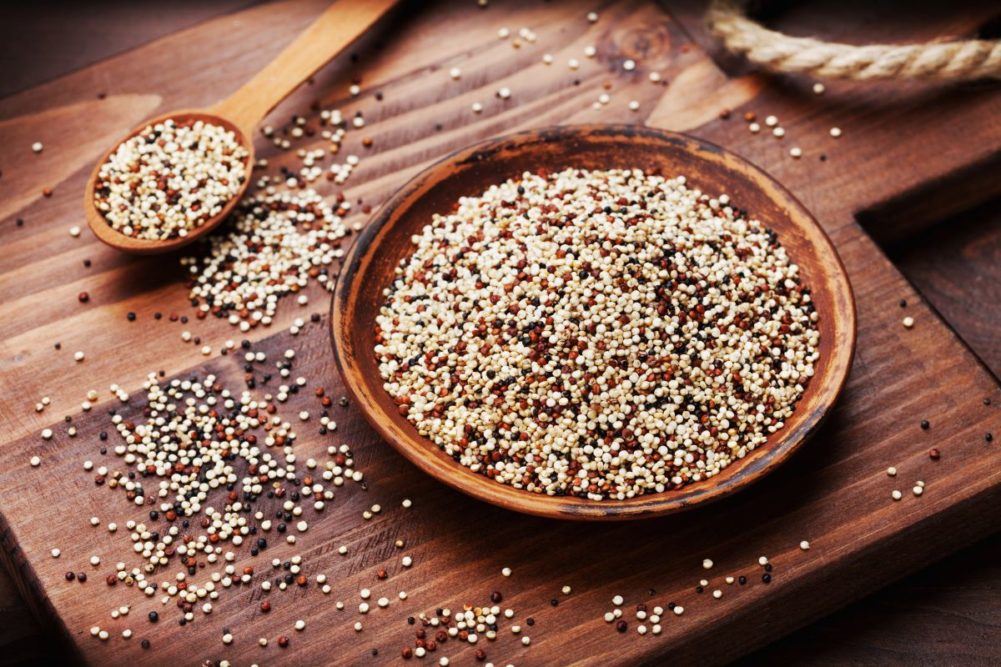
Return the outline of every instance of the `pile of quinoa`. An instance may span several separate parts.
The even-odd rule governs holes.
[[[100,167],[95,189],[94,204],[112,228],[129,237],[150,240],[165,240],[183,237],[220,212],[241,189],[249,155],[233,132],[221,126],[201,121],[179,122],[169,119],[150,126],[120,144]]]
[[[498,482],[537,493],[600,499],[622,499],[671,489],[711,477],[767,441],[788,419],[812,376],[818,356],[817,316],[809,292],[775,233],[730,204],[728,196],[711,197],[687,186],[684,176],[669,178],[640,170],[568,171],[528,174],[491,187],[477,197],[462,197],[449,215],[437,215],[413,240],[413,253],[401,261],[376,321],[375,352],[385,387],[410,423],[459,463]]]
[[[343,220],[315,191],[308,189],[292,193],[270,190],[240,203],[228,233],[211,236],[208,253],[182,258],[181,262],[188,270],[192,281],[189,299],[202,311],[227,320],[244,331],[271,323],[279,300],[285,296],[298,293],[312,280],[318,281],[328,289],[332,289],[334,281],[328,265],[343,255],[342,240],[348,232]],[[299,301],[304,306],[307,298],[302,294]]]

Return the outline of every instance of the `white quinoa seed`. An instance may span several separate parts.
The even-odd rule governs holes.
[[[842,134],[841,128],[837,127],[832,127],[829,132],[831,137],[836,138],[840,137]]]
[[[316,192],[307,189],[292,193],[279,193],[252,198],[240,203],[229,232],[210,236],[210,250],[202,255],[182,258],[181,263],[189,272],[194,284],[188,297],[219,317],[227,317],[229,323],[244,330],[269,325],[281,298],[298,291],[314,279],[327,289],[332,289],[335,280],[328,266],[343,256],[340,240],[348,234],[343,219]]]
[[[913,327],[915,323],[914,319],[910,316],[905,316],[902,321],[903,326],[908,329]]]
[[[897,472],[896,468],[892,466],[891,466],[887,468],[886,472],[887,476],[892,477],[896,476]]]
[[[542,494],[618,500],[659,492],[711,477],[765,442],[784,425],[813,374],[818,352],[817,314],[799,279],[799,271],[771,231],[736,212],[725,195],[714,197],[686,187],[683,177],[666,178],[632,170],[597,172],[569,170],[544,177],[527,173],[460,201],[454,214],[438,215],[413,239],[413,254],[403,259],[376,320],[376,355],[385,388],[419,432],[465,466],[500,483]]]
[[[702,562],[702,567],[707,570],[712,568],[714,564],[712,560],[708,558],[705,558]]]
[[[37,154],[42,152],[44,148],[43,144],[40,142],[34,142],[31,147],[32,151]]]
[[[902,493],[898,490],[894,489],[891,494],[891,497],[894,501],[898,501],[902,499]]]

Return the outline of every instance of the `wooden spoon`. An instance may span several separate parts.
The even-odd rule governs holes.
[[[254,162],[254,148],[252,138],[257,125],[267,114],[304,81],[361,35],[395,4],[395,0],[342,0],[331,5],[311,25],[260,72],[226,99],[206,109],[189,109],[173,111],[143,122],[101,157],[90,176],[85,191],[84,207],[89,226],[101,241],[119,250],[137,254],[153,254],[167,252],[188,244],[210,232],[230,213],[249,186]],[[244,178],[239,192],[230,199],[220,212],[184,236],[167,240],[152,240],[129,237],[113,229],[96,207],[94,201],[95,188],[100,168],[121,143],[139,133],[148,126],[168,119],[184,122],[200,119],[224,127],[233,132],[248,153]]]
[[[383,206],[353,245],[345,259],[332,302],[331,326],[335,353],[344,384],[365,417],[388,443],[427,473],[464,493],[506,508],[548,517],[597,520],[633,519],[677,512],[726,496],[754,482],[784,462],[819,427],[845,383],[852,362],[857,328],[854,300],[846,272],[830,240],[808,211],[784,188],[760,169],[722,148],[684,135],[637,126],[589,125],[534,130],[485,142],[451,155],[418,175]],[[570,167],[594,169],[629,168],[656,168],[666,175],[686,175],[689,186],[714,194],[726,194],[750,215],[775,231],[809,287],[819,318],[819,358],[811,381],[783,428],[769,436],[767,443],[734,462],[716,476],[669,491],[623,500],[593,501],[575,497],[541,495],[503,485],[460,465],[414,428],[401,414],[384,387],[374,352],[375,320],[400,260],[413,252],[412,237],[431,221],[433,213],[447,213],[461,195],[477,195],[492,184],[542,169],[554,172]]]

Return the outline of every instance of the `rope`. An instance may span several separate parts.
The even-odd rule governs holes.
[[[970,80],[988,77],[1001,78],[1001,40],[972,40],[903,45],[878,44],[861,46],[825,42],[811,38],[789,36],[767,28],[747,17],[743,0],[713,0],[707,13],[706,20],[710,32],[719,39],[729,51],[742,55],[755,64],[776,72],[808,74],[818,78],[849,79],[860,81],[919,79],[950,80]]]

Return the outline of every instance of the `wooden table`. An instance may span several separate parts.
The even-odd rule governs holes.
[[[386,536],[406,532],[419,562],[401,581],[412,593],[413,611],[460,603],[497,587],[540,621],[528,651],[502,641],[490,657],[534,664],[571,650],[605,661],[654,659],[659,654],[714,662],[736,657],[998,528],[997,450],[978,440],[986,430],[999,431],[997,383],[865,236],[890,245],[997,195],[998,89],[984,84],[953,89],[832,87],[824,98],[812,98],[804,82],[767,81],[715,56],[698,27],[698,6],[670,5],[671,18],[644,2],[602,7],[600,23],[589,28],[580,9],[556,3],[542,6],[440,7],[398,17],[358,47],[358,64],[342,58],[274,114],[277,125],[318,97],[325,104],[364,109],[376,146],[368,153],[352,140],[363,161],[346,194],[376,203],[427,160],[482,136],[555,122],[632,121],[683,129],[726,145],[778,175],[813,210],[837,243],[852,275],[861,312],[859,359],[843,402],[823,435],[764,487],[690,517],[623,527],[558,526],[481,507],[424,480],[376,441],[354,415],[339,420],[374,480],[368,493],[342,498],[309,546],[315,568],[339,577],[338,599],[371,582],[372,567],[395,558]],[[28,456],[40,450],[37,431],[76,409],[86,389],[122,380],[136,385],[146,370],[162,366],[174,374],[204,365],[197,352],[178,343],[179,326],[155,325],[148,315],[155,309],[184,311],[185,290],[165,261],[128,259],[65,233],[79,218],[79,191],[90,162],[108,139],[158,109],[206,103],[234,88],[307,22],[323,3],[277,4],[222,17],[0,101],[0,202],[4,397],[1,416],[8,429],[0,455],[5,473],[1,502],[10,564],[33,604],[52,605],[78,649],[91,661],[158,660],[183,654],[173,639],[190,641],[198,659],[250,654],[262,619],[240,614],[246,593],[186,631],[133,621],[138,636],[152,636],[155,649],[147,654],[119,639],[104,646],[83,635],[120,598],[90,582],[84,593],[58,582],[67,561],[50,560],[47,547],[62,524],[73,536],[62,550],[82,566],[90,548],[122,549],[122,542],[88,532],[84,515],[44,517]],[[970,32],[991,10],[972,8],[958,17],[910,12],[894,25],[863,4],[834,11],[822,4],[772,17],[782,28],[862,41]],[[928,299],[990,363],[989,317],[950,313],[949,305],[985,298],[970,280],[936,281],[960,264],[943,248],[998,247],[996,233],[971,241],[969,234],[935,239],[933,268],[913,246],[892,254]],[[619,637],[599,620],[613,591],[639,602],[650,588],[683,601],[689,610],[659,638]],[[704,554],[727,568],[749,570],[758,551],[769,551],[778,567],[774,583],[713,602],[691,592]],[[75,503],[106,503],[108,496],[89,488],[79,464],[94,444],[57,435],[60,451],[45,450],[45,470]],[[309,596],[311,626],[288,655],[264,654],[259,660],[331,658],[323,643],[351,641],[350,622]],[[357,660],[375,645],[392,658],[410,634],[399,608],[377,619],[343,661]],[[922,504],[891,506],[884,466],[903,463],[929,481]],[[320,381],[338,386],[322,331],[294,341]],[[996,659],[998,615],[986,617],[987,641],[966,641],[966,652],[934,646],[943,659]],[[790,132],[785,142],[750,135],[739,117],[744,110],[777,114]],[[367,503],[392,501],[406,492],[424,511],[404,517],[397,509],[379,524],[362,524],[357,515]],[[494,37],[500,25],[533,27],[540,42],[517,51]],[[663,73],[671,85],[658,88],[616,66],[627,55]],[[272,331],[252,336],[264,350],[290,343],[280,327],[302,312],[289,303]],[[365,554],[345,565],[325,551],[349,537],[361,541]],[[578,73],[537,64],[545,51],[584,62]],[[146,346],[132,351],[125,310],[138,311]],[[478,532],[456,522],[484,523],[494,531],[493,551],[475,550]],[[243,628],[235,650],[224,651],[217,634],[226,623]],[[237,336],[219,321],[198,324],[207,341]],[[832,646],[828,656],[888,657],[877,641],[856,654]],[[757,657],[799,657],[795,636]],[[295,610],[284,608],[261,632],[288,631]],[[507,108],[488,101],[499,85],[510,85],[516,94]],[[554,611],[547,603],[564,580],[576,591]],[[608,81],[614,102],[598,113],[589,106]],[[365,90],[357,101],[345,98],[346,83],[361,73]],[[54,407],[39,417],[30,408],[42,393],[53,393]],[[919,325],[907,333],[899,326],[901,297]],[[88,363],[75,367],[67,356],[86,340]],[[865,607],[839,625],[863,633]],[[445,85],[446,70],[456,64],[465,71],[461,85]],[[930,441],[945,452],[936,468],[923,457]],[[847,529],[831,504],[860,515]],[[596,64],[579,54],[588,42],[600,47]],[[496,573],[502,563],[514,566],[518,575],[505,581]],[[786,154],[795,140],[807,154],[797,163]],[[96,428],[97,418],[77,420],[82,436]],[[806,535],[814,545],[807,558],[794,547]],[[94,304],[81,308],[74,296],[85,288]],[[489,107],[479,118],[467,110],[475,99]],[[846,131],[836,143],[825,134],[834,123]],[[638,115],[624,109],[633,96],[643,103]],[[65,343],[61,357],[50,350],[54,335]],[[47,144],[41,157],[29,154],[34,140]],[[308,451],[325,443],[307,436],[301,446]],[[929,441],[915,424],[933,420]],[[723,107],[735,110],[730,120],[716,119]],[[732,539],[713,539],[711,531],[727,530]],[[973,582],[989,590],[997,576]],[[297,161],[275,155],[271,162],[292,165]],[[822,624],[804,636],[825,637]],[[552,554],[573,557],[562,568]],[[221,67],[205,69],[219,52]]]

